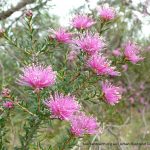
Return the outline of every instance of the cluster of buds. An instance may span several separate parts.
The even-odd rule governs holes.
[[[1,94],[2,97],[5,98],[10,98],[11,90],[8,88],[3,88]],[[14,107],[14,105],[12,101],[9,101],[7,100],[3,102],[2,106],[7,109],[10,109]]]
[[[3,88],[1,93],[2,97],[7,98],[11,97],[10,96],[11,90],[8,88]]]

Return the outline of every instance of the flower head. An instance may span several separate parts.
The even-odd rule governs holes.
[[[113,8],[104,6],[105,7],[100,8],[98,11],[101,18],[105,21],[109,21],[114,19],[115,17],[115,12]]]
[[[52,29],[50,29],[51,35],[50,33],[50,37],[54,38],[55,39],[59,42],[64,43],[70,43],[72,38],[72,34],[66,31],[65,29],[61,28],[56,31]]]
[[[44,102],[47,107],[48,107],[51,112],[51,113],[54,118],[58,118],[62,120],[68,120],[75,112],[79,111],[80,107],[76,100],[75,101],[75,97],[67,95],[68,96],[64,96],[63,94],[58,95],[60,94],[55,94],[55,96],[50,98],[46,101]]]
[[[105,45],[103,40],[101,40],[103,39],[99,37],[98,34],[93,35],[89,34],[85,34],[87,35],[80,38],[80,39],[75,41],[75,42],[82,50],[86,52],[90,55],[92,55],[100,51],[104,46]]]
[[[27,86],[31,87],[35,89],[40,89],[46,87],[51,86],[55,83],[56,77],[56,72],[52,70],[51,66],[45,67],[41,65],[37,65],[37,66],[33,64],[34,65],[28,66],[22,69],[23,74],[22,74],[18,80],[18,84],[25,86]]]
[[[99,126],[96,119],[91,116],[87,116],[83,113],[78,113],[80,114],[74,115],[73,118],[72,116],[70,120],[71,124],[71,130],[72,134],[74,134],[76,136],[83,136],[85,134],[96,134],[98,132]]]
[[[75,19],[74,17],[72,21],[73,27],[74,27],[78,29],[85,29],[90,27],[94,24],[96,23],[90,18],[91,17],[81,15],[77,15],[76,17],[75,15]]]
[[[111,62],[106,59],[102,54],[97,54],[99,55],[94,55],[89,59],[87,63],[89,67],[93,69],[97,74],[98,75],[104,75],[119,76],[120,74],[120,73],[116,71],[115,70],[116,67],[109,66],[111,65]]]
[[[140,52],[138,46],[137,48],[137,44],[136,46],[133,42],[132,44],[130,41],[125,45],[125,49],[124,54],[126,58],[126,59],[130,61],[134,64],[144,59],[145,58],[140,57],[139,54]]]
[[[9,101],[7,101],[3,103],[3,107],[8,108],[9,108],[9,109],[14,107],[13,102]]]
[[[119,102],[119,101],[121,98],[122,88],[118,87],[117,87],[106,81],[107,82],[103,82],[102,85],[102,90],[104,94],[104,96],[107,102],[108,103],[112,105],[114,105]]]

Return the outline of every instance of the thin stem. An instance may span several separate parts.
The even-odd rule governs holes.
[[[36,115],[31,112],[26,108],[21,105],[17,102],[12,102],[15,104],[25,111],[26,112],[34,116],[34,115]]]
[[[13,135],[12,143],[14,146],[15,142],[15,138],[14,125],[11,119],[11,114],[8,115],[11,127],[12,137]]]
[[[28,23],[30,34],[31,41],[33,42],[33,31],[32,22],[32,18],[30,18]]]
[[[70,136],[63,145],[61,150],[65,150],[65,148],[70,142],[74,137],[72,133]]]
[[[69,85],[70,84],[74,81],[80,76],[80,72],[79,72],[69,81]]]
[[[99,30],[100,36],[102,34],[103,30],[102,30],[105,24],[105,22],[102,22]]]
[[[35,44],[36,40],[34,40],[34,33],[33,22],[33,18],[32,17],[28,17],[30,18],[26,18],[28,19],[27,22],[27,26],[28,26],[27,30],[29,31],[29,35],[31,42],[32,55],[33,54],[35,54]]]
[[[38,110],[40,113],[40,91],[38,91],[37,94],[38,106]]]
[[[14,98],[10,96],[6,97],[9,98],[12,102],[18,106],[23,110],[31,115],[35,116],[36,115],[31,112],[26,108],[19,104],[18,102],[14,101]]]

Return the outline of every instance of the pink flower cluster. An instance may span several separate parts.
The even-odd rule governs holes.
[[[98,133],[99,126],[96,119],[91,116],[87,116],[83,113],[78,113],[80,114],[74,115],[71,119],[71,132],[76,136],[83,136],[85,134],[94,134]]]
[[[140,56],[140,51],[138,46],[130,41],[129,41],[124,45],[123,50],[124,48],[124,55],[125,59],[133,63],[133,64],[137,64],[136,63],[143,60],[144,58]],[[112,51],[112,52],[114,56],[118,57],[123,56],[123,54],[120,50],[120,48],[118,48]],[[122,66],[123,68],[126,67],[125,64]],[[127,70],[126,68],[125,70]]]
[[[120,72],[116,71],[116,67],[112,66],[112,62],[109,60],[101,53],[103,48],[105,47],[105,41],[100,37],[99,33],[92,33],[85,29],[91,28],[90,27],[95,24],[92,18],[82,15],[77,15],[72,21],[72,26],[77,29],[84,29],[81,36],[80,30],[77,31],[79,32],[75,35],[62,28],[58,29],[57,31],[51,30],[51,34],[50,37],[55,39],[61,43],[65,43],[74,45],[74,49],[69,52],[68,56],[68,60],[73,61],[79,54],[81,49],[84,52],[82,56],[86,61],[86,65],[94,71],[98,75],[120,76]],[[44,103],[47,107],[51,113],[51,117],[69,121],[71,125],[71,132],[76,136],[82,136],[85,134],[95,134],[99,131],[99,126],[96,119],[91,116],[84,115],[86,114],[81,111],[81,107],[74,96],[55,93],[54,95],[47,99]],[[46,87],[52,86],[56,81],[56,72],[52,70],[51,66],[45,67],[41,65],[32,65],[25,67],[22,71],[22,75],[19,76],[18,82],[20,85],[32,87],[35,91]],[[102,89],[103,97],[109,105],[113,105],[117,104],[120,100],[122,96],[122,88],[117,86],[112,85],[110,82],[106,81],[102,83]],[[136,63],[144,58],[139,57],[139,51],[137,47],[133,43],[129,42],[125,46],[124,54],[127,60],[131,61],[132,63]],[[110,7],[102,7],[99,11],[99,15],[103,21],[108,21],[113,20],[116,16],[114,9]],[[5,102],[2,106],[9,108],[13,107],[13,103],[9,102]],[[119,49],[113,51],[114,56],[123,56]],[[122,66],[124,70],[127,70],[127,66]],[[73,40],[73,35],[75,37]]]
[[[83,113],[80,112],[80,106],[75,99],[76,98],[69,95],[65,96],[62,94],[55,94],[55,96],[50,98],[44,102],[45,104],[49,109],[53,118],[58,118],[62,120],[66,120],[70,122],[71,124],[71,132],[76,136],[81,136],[85,134],[93,134],[97,133],[98,129],[98,124],[96,120],[92,117],[87,116]]]
[[[139,48],[137,46],[137,44],[136,46],[133,42],[132,44],[130,41],[125,45],[125,49],[124,54],[126,58],[126,59],[130,61],[134,64],[144,59],[145,58],[140,57],[139,52],[140,54]]]
[[[72,34],[66,31],[65,29],[61,28],[56,31],[52,29],[50,29],[51,34],[49,36],[52,38],[56,39],[58,42],[63,43],[70,43],[72,38]]]
[[[3,103],[3,107],[4,107],[9,109],[14,107],[14,106],[13,102],[9,101],[7,101]]]
[[[89,59],[87,63],[89,67],[91,67],[97,74],[98,75],[104,75],[119,76],[120,74],[120,72],[116,71],[115,70],[116,67],[112,67],[111,64],[112,63],[105,58],[107,57],[105,57],[101,54],[97,55],[94,55]]]
[[[102,19],[105,21],[109,21],[114,19],[116,15],[114,9],[110,7],[103,7],[98,10],[98,11],[101,18]]]
[[[104,42],[101,37],[100,38],[98,34],[93,35],[91,34],[86,34],[86,35],[81,37],[79,40],[75,40],[75,44],[77,44],[82,50],[86,52],[90,55],[92,55],[99,52],[99,50],[100,52],[105,45]]]
[[[112,105],[114,105],[119,102],[119,101],[121,98],[122,89],[119,87],[117,87],[106,81],[107,82],[103,82],[102,85],[102,90],[105,98],[107,102],[108,103]]]
[[[76,15],[74,19],[73,17],[72,23],[73,27],[77,28],[78,29],[86,29],[90,27],[96,23],[92,20],[93,19],[87,16],[81,15],[77,15],[77,17]]]
[[[31,87],[35,89],[40,89],[46,87],[51,86],[55,83],[56,77],[56,72],[52,70],[51,66],[45,67],[41,65],[34,65],[33,63],[33,65],[25,67],[26,68],[22,69],[23,74],[22,74],[18,80],[18,84],[25,86],[27,86]]]

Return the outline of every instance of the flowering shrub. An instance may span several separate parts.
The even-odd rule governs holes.
[[[1,30],[1,37],[5,38],[6,41],[20,51],[18,55],[23,56],[22,60],[19,64],[17,75],[13,76],[14,84],[17,84],[16,88],[24,91],[26,101],[20,97],[23,95],[14,93],[10,89],[3,87],[1,94],[2,99],[1,108],[2,117],[4,120],[6,115],[11,119],[11,114],[16,115],[20,110],[22,117],[25,117],[22,133],[19,133],[20,141],[16,148],[27,150],[37,146],[42,147],[40,141],[38,144],[33,140],[36,134],[40,136],[38,132],[42,126],[49,126],[50,130],[51,130],[49,134],[54,133],[58,130],[55,124],[64,125],[65,127],[61,128],[62,136],[61,140],[55,145],[51,140],[48,146],[52,149],[59,149],[63,150],[71,148],[77,145],[81,138],[88,137],[94,135],[103,134],[105,127],[104,123],[107,121],[92,113],[92,108],[99,105],[110,108],[114,107],[120,103],[124,103],[122,98],[123,90],[115,79],[120,77],[122,73],[128,69],[127,63],[133,63],[133,65],[143,60],[140,54],[139,48],[133,42],[127,41],[124,47],[114,50],[113,54],[110,57],[105,51],[107,44],[104,35],[105,29],[110,27],[116,17],[117,17],[114,8],[107,7],[109,8],[102,7],[97,13],[98,17],[94,20],[95,16],[78,15],[73,18],[69,29],[60,28],[58,29],[50,29],[44,44],[40,42],[36,36],[36,30],[34,27],[34,15],[30,9],[27,13],[26,11],[25,21],[27,28],[28,46],[22,45],[13,37],[11,36],[10,31]],[[48,55],[51,63],[47,63],[47,59],[45,59],[44,55]],[[100,23],[100,30],[95,26]],[[22,72],[19,71],[22,67]],[[106,113],[104,111],[100,113]]]
[[[74,19],[73,17],[72,23],[73,27],[75,27],[77,29],[85,29],[90,27],[94,24],[96,23],[90,18],[91,17],[80,15],[77,16],[76,15]]]

